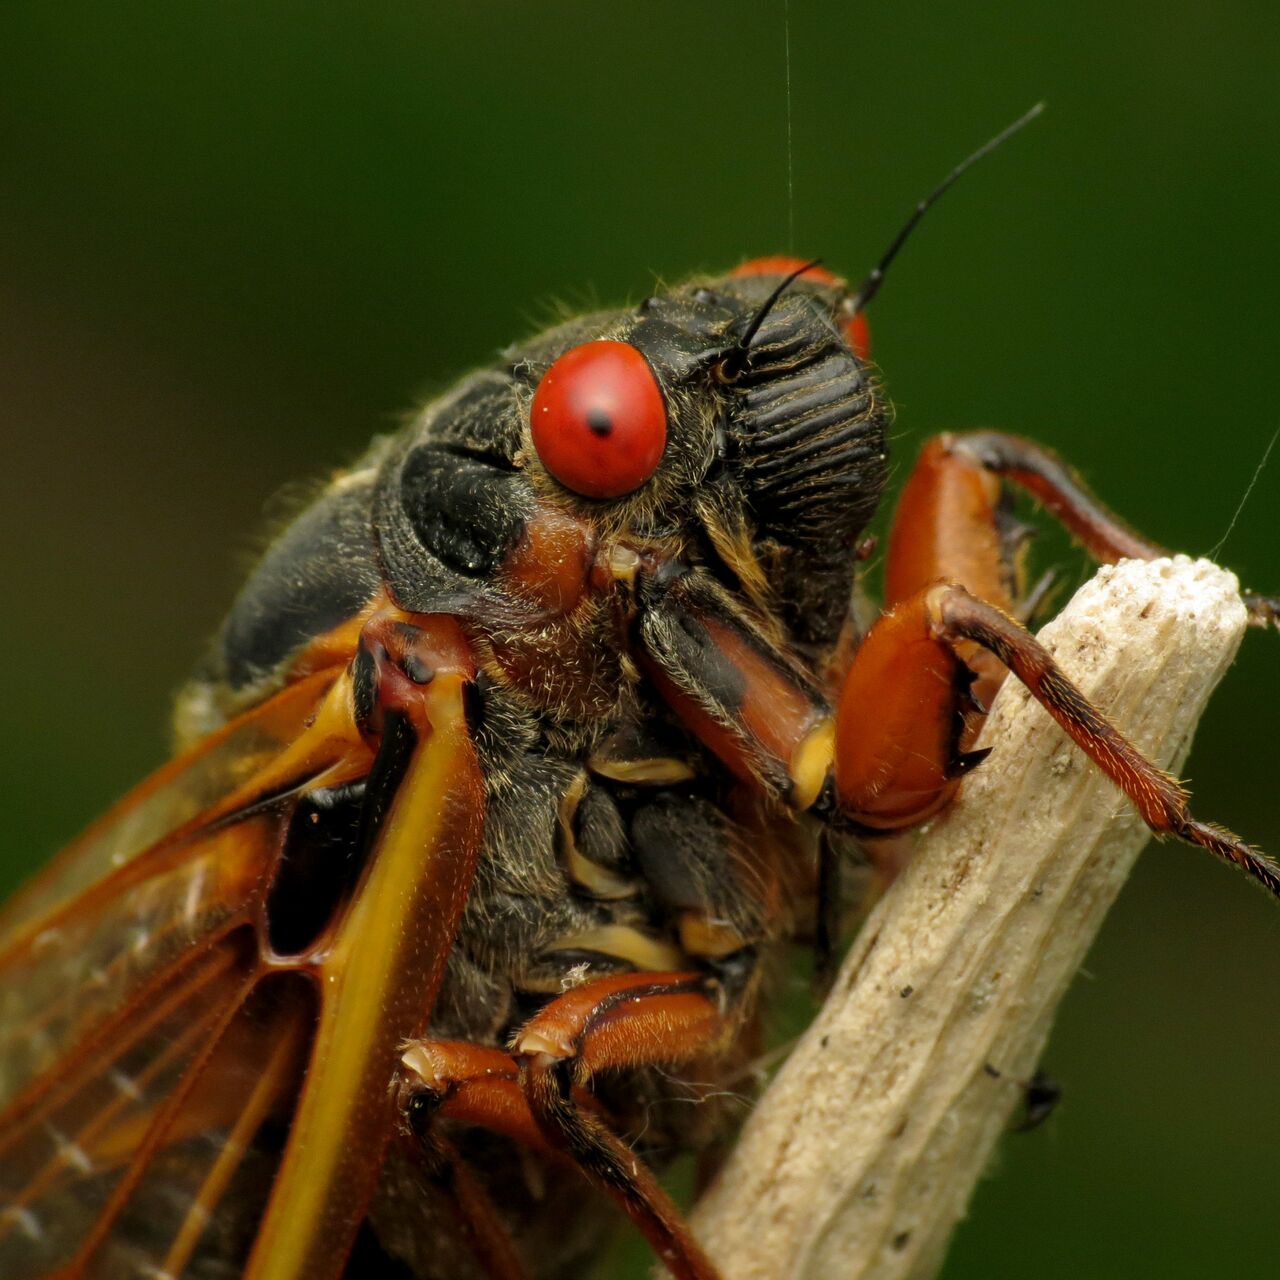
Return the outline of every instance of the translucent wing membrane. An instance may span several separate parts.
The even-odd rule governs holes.
[[[272,972],[260,940],[261,904],[283,848],[297,793],[311,783],[305,770],[280,788],[277,761],[288,756],[333,680],[333,672],[294,684],[143,784],[57,860],[6,912],[0,937],[0,1277],[237,1275],[244,1265],[280,1159],[305,1065],[318,1005],[312,979],[302,972]]]
[[[253,1278],[258,1280],[319,1280],[339,1274],[376,1183],[393,1116],[391,1085],[402,1045],[425,1027],[465,903],[480,848],[484,791],[464,712],[471,658],[447,621],[416,629],[393,617],[382,629],[392,642],[419,637],[421,681],[391,669],[399,703],[377,776],[382,789],[362,866],[350,883],[323,859],[302,865],[337,886],[302,907],[325,912],[303,950],[280,956],[272,946],[271,918],[298,905],[277,900],[306,890],[278,873],[284,861],[307,846],[307,794],[368,778],[374,755],[357,724],[351,667],[305,676],[142,785],[29,887],[0,922],[0,1209],[0,1278]]]
[[[247,1256],[278,1162],[303,1066],[314,1006],[309,981],[296,974],[257,979],[251,938],[230,936],[178,973],[155,994],[156,1013],[113,1028],[90,1061],[31,1104],[9,1134],[0,1157],[0,1187],[7,1206],[0,1221],[0,1271],[7,1276],[43,1275],[68,1269],[87,1278],[237,1274]]]
[[[59,908],[73,904],[77,912],[86,909],[77,896],[172,836],[235,790],[296,737],[336,673],[326,670],[297,681],[150,776],[77,839],[0,910],[0,969],[6,953],[21,946],[36,932],[47,927]]]
[[[207,1045],[242,998],[252,977],[252,964],[244,949],[227,940],[140,995],[150,1007],[144,1012],[129,1009],[102,1027],[102,1034],[86,1040],[32,1090],[16,1099],[0,1139],[0,1192],[6,1205],[0,1238],[0,1259],[6,1274],[33,1276],[70,1263],[99,1229],[109,1226],[175,1117],[171,1101],[184,1093],[183,1082],[197,1073]]]
[[[38,1077],[66,1061],[69,1050],[112,1019],[113,1010],[130,1019],[141,1000],[166,978],[169,969],[211,934],[247,917],[263,888],[263,877],[280,848],[284,824],[281,814],[268,812],[179,844],[155,859],[151,876],[118,875],[93,888],[75,910],[62,912],[24,946],[9,952],[0,965],[0,1102],[6,1102]]]
[[[81,1250],[88,1277],[238,1275],[245,1264],[280,1161],[315,1015],[312,985],[300,975],[280,975],[260,982],[228,1021],[215,1047],[190,1067],[130,1165],[130,1174]]]

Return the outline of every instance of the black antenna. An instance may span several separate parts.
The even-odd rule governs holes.
[[[720,362],[720,377],[731,381],[742,373],[749,358],[749,348],[759,329],[771,310],[785,292],[796,280],[815,267],[821,265],[822,259],[818,258],[805,263],[785,277],[775,288],[760,306],[735,344]]]
[[[970,168],[993,151],[1043,112],[1046,103],[1040,102],[992,138],[953,169],[935,189],[919,202],[879,261],[853,294],[842,305],[842,310],[850,316],[864,309],[880,289],[887,269],[928,209]]]

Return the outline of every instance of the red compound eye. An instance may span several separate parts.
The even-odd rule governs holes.
[[[555,361],[540,382],[533,398],[531,424],[534,445],[544,466],[562,485],[583,496],[596,499],[617,497],[638,488],[654,473],[663,454],[667,430],[667,414],[661,388],[645,357],[634,347],[624,342],[601,340],[578,345]]]
[[[738,266],[730,273],[731,277],[787,276],[805,266],[805,260],[784,255],[773,255],[750,260]],[[864,314],[860,312],[851,317],[842,318],[841,324],[846,340],[860,360],[865,361],[870,358],[870,339],[869,328]],[[818,265],[809,268],[801,278],[828,287],[841,286],[844,282],[823,266]]]

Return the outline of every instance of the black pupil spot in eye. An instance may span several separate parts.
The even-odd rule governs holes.
[[[580,344],[559,356],[541,377],[529,411],[529,427],[534,447],[543,466],[561,485],[586,499],[616,498],[640,487],[655,473],[665,450],[668,417],[661,385],[647,358],[633,345],[621,341],[599,340]]]

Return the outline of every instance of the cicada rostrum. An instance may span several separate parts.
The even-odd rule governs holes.
[[[602,1204],[617,1202],[680,1280],[715,1275],[649,1169],[678,1153],[712,1148],[727,1120],[721,1106],[688,1107],[690,1081],[734,1080],[759,1049],[757,991],[780,942],[822,934],[831,914],[831,867],[938,813],[981,759],[970,740],[992,691],[1010,670],[1159,831],[1208,849],[1280,894],[1278,868],[1228,833],[1191,817],[1185,796],[1083,698],[1017,620],[1027,598],[1003,486],[1030,492],[1100,560],[1162,554],[1104,510],[1060,461],[1031,442],[987,430],[928,442],[900,498],[887,549],[883,612],[864,632],[853,604],[861,537],[885,486],[888,406],[868,359],[864,310],[882,272],[856,290],[815,264],[767,258],[551,329],[461,382],[341,475],[283,532],[247,582],[177,712],[186,750],[113,809],[7,906],[0,934],[0,1276],[221,1277],[286,1280],[377,1274],[508,1279],[580,1275],[599,1242]],[[1253,598],[1257,620],[1275,620],[1275,603]]]

